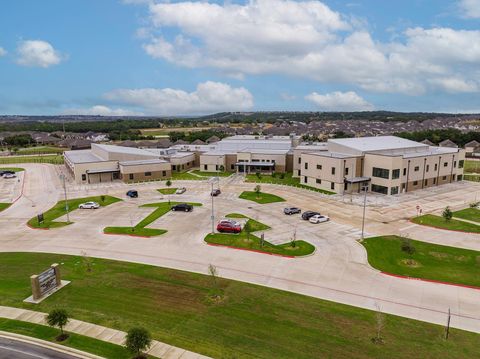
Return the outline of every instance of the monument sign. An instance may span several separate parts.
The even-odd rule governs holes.
[[[68,281],[62,281],[61,279],[60,268],[59,264],[55,263],[56,264],[52,264],[50,268],[37,275],[33,275],[30,277],[32,292],[32,296],[26,299],[25,302],[38,303],[61,288],[69,283]]]

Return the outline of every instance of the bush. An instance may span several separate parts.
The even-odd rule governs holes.
[[[280,173],[280,179],[284,179],[285,177],[285,173]]]
[[[136,358],[146,358],[146,356],[140,353],[146,350],[150,347],[152,340],[149,332],[145,329],[140,327],[131,328],[127,333],[125,344],[125,348],[132,353],[136,355]]]
[[[65,309],[54,309],[47,315],[46,320],[48,325],[54,327],[58,327],[60,330],[60,335],[56,337],[57,342],[58,341],[62,341],[68,338],[68,334],[64,333],[63,329],[69,321],[68,314]]]
[[[261,173],[260,172],[256,172],[256,174],[255,174],[258,179],[262,178],[261,177]]]
[[[453,212],[451,210],[449,206],[447,206],[442,213],[442,217],[447,221],[451,220],[453,216]]]
[[[401,249],[401,250],[409,254],[409,255],[413,255],[415,252],[415,248],[412,243],[410,238],[404,238],[403,240],[402,238]]]
[[[480,206],[480,202],[473,202],[469,204],[469,207],[472,208],[476,208]]]

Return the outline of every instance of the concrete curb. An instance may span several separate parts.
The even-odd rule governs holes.
[[[395,274],[390,273],[381,271],[382,274],[386,275],[403,279],[414,280],[426,282],[430,283],[441,284],[471,289],[480,290],[480,287],[468,285],[453,283],[436,280],[426,279],[407,276]]]
[[[208,245],[212,246],[229,248],[234,249],[247,251],[256,253],[265,254],[269,255],[282,257],[287,258],[296,258],[296,256],[283,255],[281,254],[271,253],[263,251],[245,248],[238,247],[225,245],[212,243],[204,242]]]
[[[8,332],[0,331],[0,337],[26,343],[35,345],[41,347],[54,350],[62,353],[75,355],[81,358],[90,359],[102,359],[104,358],[96,355],[81,351],[77,349],[36,338]]]
[[[150,238],[154,236],[146,236],[130,234],[111,233],[101,232],[106,235],[121,236],[127,236],[141,238]]]
[[[450,229],[440,227],[428,224],[422,224],[414,222],[413,223],[413,219],[409,219],[409,223],[410,222],[417,225],[424,226],[441,230],[456,232],[463,233],[473,234],[480,235],[480,232],[473,232],[460,230]]]
[[[38,227],[34,227],[27,223],[26,226],[30,228],[30,229],[37,230],[50,230],[50,228],[44,228]]]

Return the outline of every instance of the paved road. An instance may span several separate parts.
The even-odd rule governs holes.
[[[0,337],[0,359],[77,359],[81,357],[75,356],[59,352],[32,344],[14,340]]]
[[[374,310],[378,304],[384,312],[439,324],[445,324],[449,307],[453,314],[451,324],[455,327],[480,332],[480,290],[391,277],[377,271],[369,266],[364,248],[356,241],[360,234],[362,207],[358,205],[358,198],[321,196],[317,193],[289,187],[262,185],[263,190],[282,196],[288,202],[262,205],[237,198],[243,190],[252,190],[253,186],[234,178],[222,179],[222,195],[215,199],[215,217],[220,218],[228,213],[239,212],[272,226],[273,230],[265,232],[265,239],[278,243],[288,241],[296,230],[296,239],[304,239],[316,245],[318,251],[312,256],[300,259],[292,259],[208,246],[202,240],[211,229],[209,184],[203,181],[175,182],[175,186],[183,185],[188,189],[185,194],[170,199],[201,202],[205,205],[197,208],[191,213],[169,213],[152,223],[151,227],[168,229],[166,234],[156,238],[139,238],[103,235],[102,229],[107,226],[131,226],[152,210],[138,205],[167,199],[155,190],[163,185],[156,183],[134,186],[140,193],[139,199],[125,199],[126,189],[133,187],[120,183],[85,186],[71,186],[68,193],[72,197],[82,197],[101,194],[115,195],[126,200],[95,211],[75,211],[70,214],[73,225],[46,231],[30,229],[24,225],[28,219],[49,208],[63,196],[57,173],[53,166],[28,164],[26,168],[24,195],[12,206],[0,214],[0,251],[52,252],[77,255],[84,251],[90,256],[144,263],[206,274],[209,263],[218,267],[221,276],[299,293]],[[367,209],[366,232],[370,234],[392,234],[409,233],[413,238],[440,243],[452,243],[460,247],[480,249],[480,236],[438,230],[412,224],[406,220],[416,214],[416,204],[430,212],[440,211],[448,204],[454,209],[465,207],[480,190],[480,186],[472,183],[457,183],[390,199],[372,198],[375,205]],[[332,217],[332,222],[316,225],[303,221],[296,216],[284,216],[281,209],[286,205],[293,205],[305,209],[317,210]]]

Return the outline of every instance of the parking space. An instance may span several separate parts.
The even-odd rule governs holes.
[[[8,178],[0,177],[0,203],[10,203],[20,196],[21,192],[24,173],[23,171],[16,173],[14,178]],[[4,168],[6,167],[1,167]]]

